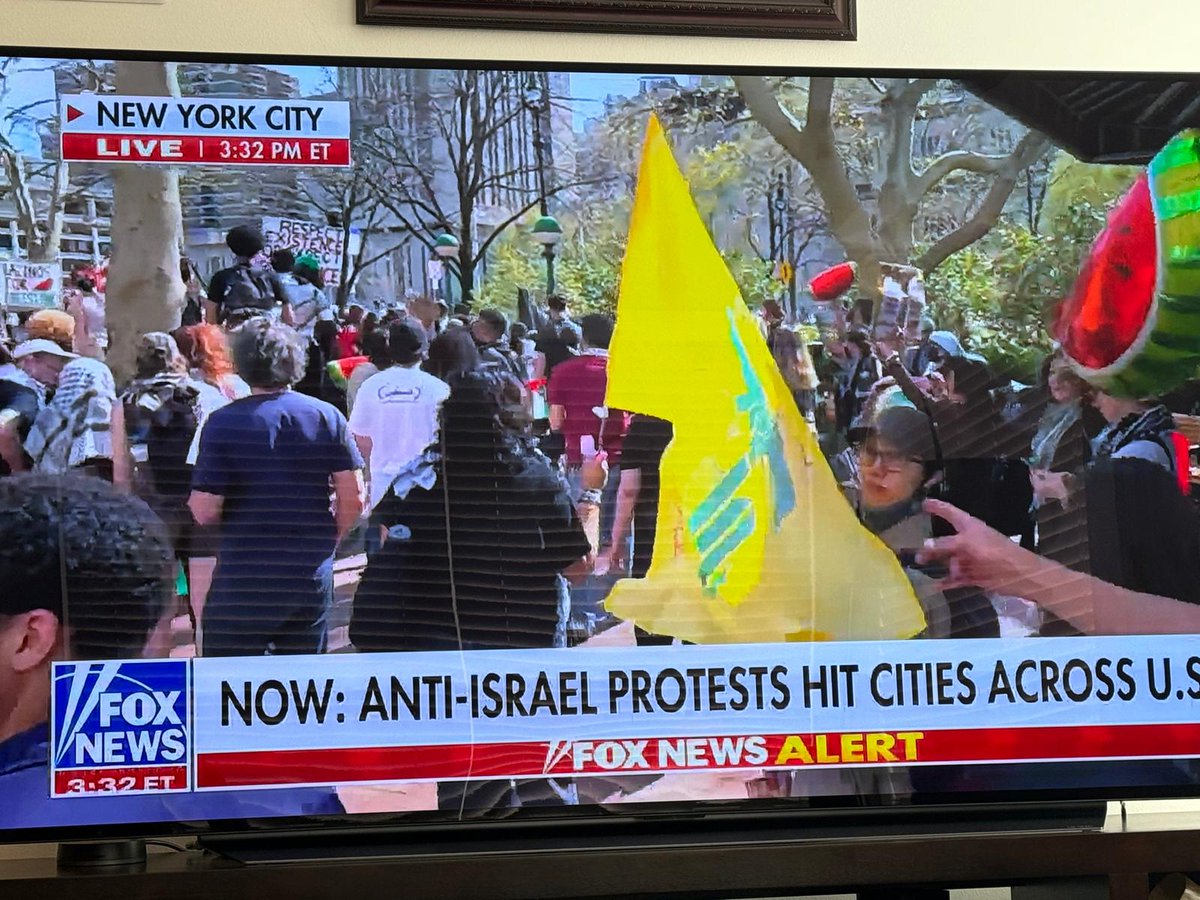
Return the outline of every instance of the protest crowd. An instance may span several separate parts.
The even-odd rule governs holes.
[[[226,239],[235,262],[190,295],[180,329],[141,335],[133,379],[119,384],[106,363],[105,296],[98,272],[75,271],[64,310],[41,310],[21,320],[0,358],[0,595],[0,723],[26,706],[19,693],[54,658],[98,658],[187,651],[206,656],[571,647],[619,632],[630,645],[690,642],[689,634],[622,620],[605,607],[614,584],[647,577],[655,563],[661,461],[673,439],[672,422],[607,406],[609,350],[617,323],[605,314],[576,315],[569,297],[555,296],[517,321],[498,309],[454,308],[425,296],[392,308],[337,307],[329,301],[316,259],[279,249],[261,266],[262,234],[240,225]],[[864,314],[850,287],[822,298],[815,327],[770,301],[754,314],[791,402],[813,434],[859,522],[895,554],[921,604],[924,639],[1200,631],[1200,523],[1191,493],[1191,424],[1200,382],[1164,383],[1161,394],[1132,396],[1085,378],[1061,348],[1047,354],[1036,384],[1017,383],[930,317],[914,284],[890,313]],[[512,803],[572,802],[574,787],[545,781],[481,783],[470,790],[516,792]],[[461,784],[439,788],[439,806],[465,805]],[[85,536],[97,528],[112,545],[89,549]],[[38,530],[68,535],[59,546],[33,536]],[[472,797],[469,805],[494,806],[499,799]],[[46,728],[35,711],[23,724]]]

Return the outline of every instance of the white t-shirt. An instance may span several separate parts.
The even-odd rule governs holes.
[[[393,366],[368,378],[359,389],[349,421],[351,433],[371,439],[372,445],[368,462],[370,475],[370,502],[373,507],[380,501],[397,474],[428,447],[437,436],[439,407],[449,394],[449,387],[442,381],[416,367]]]
[[[193,379],[190,385],[198,391],[197,404],[198,417],[197,426],[186,460],[189,465],[195,465],[198,458],[199,447],[202,430],[211,413],[229,404],[230,400],[221,390],[207,383],[197,379]]]

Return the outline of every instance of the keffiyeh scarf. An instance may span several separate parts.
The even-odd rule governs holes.
[[[61,372],[57,389],[52,400],[39,414],[25,443],[25,448],[34,463],[34,471],[58,475],[95,458],[111,459],[113,454],[110,428],[113,408],[117,398],[115,382],[111,372],[105,364],[95,359],[79,358],[67,364]]]

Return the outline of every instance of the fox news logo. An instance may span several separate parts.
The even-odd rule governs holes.
[[[54,665],[52,700],[52,765],[57,771],[82,770],[93,772],[151,766],[187,766],[190,753],[189,667],[186,660],[150,660],[94,663],[59,663]]]

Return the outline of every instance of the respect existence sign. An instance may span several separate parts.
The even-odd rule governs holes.
[[[190,676],[191,708],[162,718],[161,726],[182,729],[190,749],[189,784],[196,790],[399,781],[585,776],[605,773],[1200,757],[1200,654],[1193,636],[750,645],[342,655],[296,658],[171,660]],[[125,747],[137,742],[137,728],[113,713]],[[108,760],[97,755],[80,763],[129,767],[130,758]],[[113,697],[96,706],[121,711],[126,700]],[[101,736],[90,735],[86,747],[104,747]],[[167,703],[146,701],[145,709],[166,709]]]

